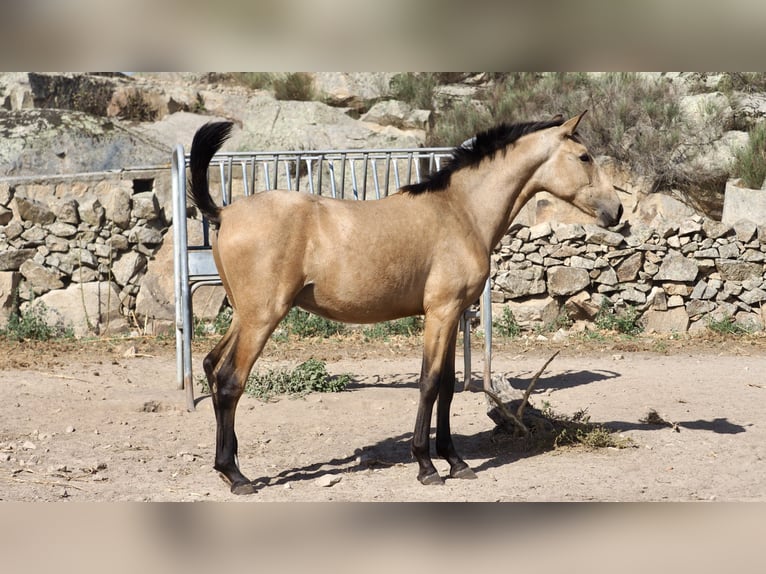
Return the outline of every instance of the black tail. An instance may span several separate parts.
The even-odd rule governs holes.
[[[209,190],[207,172],[211,159],[230,135],[233,123],[226,121],[224,122],[210,122],[199,128],[193,139],[190,155],[190,162],[191,182],[187,195],[189,199],[202,213],[214,227],[219,227],[221,207],[216,205],[211,196]]]

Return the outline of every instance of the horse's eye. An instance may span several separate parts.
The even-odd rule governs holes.
[[[591,161],[589,154],[585,153],[583,153],[583,154],[579,156],[580,161],[587,163]]]

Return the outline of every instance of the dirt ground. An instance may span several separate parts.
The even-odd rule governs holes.
[[[478,475],[478,480],[447,480],[445,486],[422,486],[416,481],[417,466],[408,452],[416,410],[420,351],[418,338],[370,343],[352,338],[268,344],[259,367],[292,366],[312,356],[326,361],[331,374],[351,373],[353,382],[346,391],[266,403],[244,396],[236,414],[242,472],[264,484],[256,495],[235,498],[213,469],[215,426],[211,400],[197,389],[197,411],[186,412],[183,392],[176,389],[175,342],[153,338],[35,343],[0,342],[0,499],[8,501],[196,501],[200,500],[295,501],[741,501],[766,500],[766,338],[735,337],[700,339],[621,339],[615,336],[602,341],[502,342],[495,344],[493,371],[514,380],[521,389],[556,348],[562,351],[542,376],[530,401],[537,407],[546,401],[554,411],[568,415],[585,408],[592,420],[631,438],[631,448],[564,448],[542,453],[516,452],[492,439],[493,422],[486,416],[486,396],[479,391],[456,392],[451,423],[457,448]],[[202,356],[216,340],[195,341],[194,368],[199,374]],[[651,408],[677,428],[641,423]],[[482,373],[482,347],[474,348],[474,379]],[[446,476],[446,461],[435,460],[438,471]],[[458,348],[458,371],[463,362]]]

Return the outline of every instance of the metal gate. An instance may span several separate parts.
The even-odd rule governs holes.
[[[272,189],[285,189],[351,200],[375,200],[385,197],[407,184],[420,181],[426,175],[436,170],[451,156],[452,148],[416,148],[412,149],[373,149],[316,151],[236,152],[216,154],[211,161],[208,174],[211,194],[219,204],[227,205],[237,198]],[[186,176],[190,158],[179,144],[173,152],[171,161],[174,241],[175,323],[178,388],[186,390],[187,408],[194,411],[194,397],[191,358],[191,343],[193,331],[192,293],[202,285],[221,285],[210,247],[208,222],[203,219],[187,220]],[[482,320],[485,338],[485,382],[489,380],[491,353],[491,305],[488,279],[482,298]],[[469,308],[461,319],[464,351],[464,380],[467,386],[471,376],[470,329],[466,325],[468,319],[478,314]],[[188,228],[189,223],[200,226],[201,240],[190,246]]]

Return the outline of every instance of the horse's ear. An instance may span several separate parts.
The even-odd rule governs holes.
[[[561,127],[563,133],[567,136],[572,136],[575,132],[579,123],[585,114],[586,114],[587,110],[585,110],[580,114],[570,119],[564,123]]]

